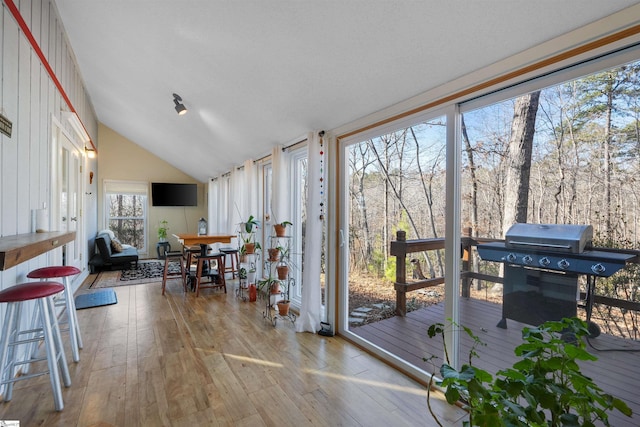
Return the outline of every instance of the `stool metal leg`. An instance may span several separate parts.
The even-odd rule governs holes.
[[[55,311],[55,306],[53,302],[53,297],[48,297],[47,302],[49,306],[54,343],[57,347],[58,351],[54,354],[59,364],[59,367],[62,374],[63,384],[67,387],[71,386],[71,379],[65,355],[62,335],[60,330]]]
[[[19,303],[10,303],[13,308],[12,313],[12,317],[10,320],[10,325],[8,345],[6,359],[6,364],[4,364],[5,373],[3,381],[7,381],[7,385],[5,390],[4,397],[4,401],[10,401],[12,398],[14,380],[16,373],[15,367],[16,363],[15,353],[16,351],[16,342],[18,342],[20,338],[20,322],[23,302]],[[29,334],[35,341],[37,334],[33,328],[28,331],[24,332]],[[31,350],[31,345],[28,345],[27,350]],[[31,359],[31,354],[30,352],[26,354]],[[37,305],[33,310],[38,311]],[[29,366],[28,362],[25,366]]]
[[[65,287],[64,296],[66,303],[66,309],[69,326],[69,332],[71,344],[73,359],[76,363],[80,361],[79,348],[83,347],[82,340],[78,323],[76,309],[74,299],[71,290],[71,286],[69,282],[68,277],[64,277],[63,283]]]
[[[43,321],[44,338],[46,349],[48,355],[47,360],[51,385],[53,390],[54,398],[54,403],[56,411],[61,411],[64,407],[61,388],[60,377],[57,360],[56,344],[54,340],[50,314],[48,304],[44,297],[38,300],[41,309]]]
[[[27,347],[27,352],[26,352],[28,359],[35,359],[37,354],[38,348],[38,340],[35,338],[39,335],[35,331],[38,327],[40,319],[39,309],[37,303],[33,309],[31,321],[29,327],[30,331],[34,331],[34,332],[30,333],[30,338],[34,340]],[[30,367],[30,363],[25,363],[22,368],[22,372],[26,375],[29,371]],[[17,318],[19,322],[20,316],[18,313]]]
[[[10,384],[6,382],[11,379],[13,368],[13,363],[10,368],[8,365],[8,358],[10,337],[13,333],[16,304],[11,302],[7,307],[5,314],[5,318],[1,334],[0,345],[0,392],[3,401]]]

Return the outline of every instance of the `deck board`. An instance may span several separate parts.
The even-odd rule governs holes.
[[[640,358],[640,342],[620,338],[604,334],[589,340],[588,351],[598,357],[598,361],[583,363],[583,372],[592,378],[604,391],[622,399],[632,408],[634,415],[631,419],[616,412],[610,413],[610,424],[619,427],[640,425],[640,369],[638,365]],[[351,328],[351,331],[361,337],[420,368],[431,372],[435,369],[422,359],[432,354],[440,358],[443,354],[443,347],[440,339],[429,339],[427,333],[429,325],[439,322],[447,324],[442,303],[430,307],[409,312],[406,317],[394,317],[377,322]],[[501,305],[475,299],[462,299],[460,301],[461,325],[470,327],[486,346],[477,347],[478,357],[473,360],[474,365],[495,374],[498,370],[511,366],[517,359],[512,350],[522,342],[521,333],[524,324],[509,319],[507,329],[495,327],[501,317]],[[461,336],[462,358],[466,358],[473,342],[464,332]],[[622,349],[635,351],[617,351]],[[435,364],[440,365],[441,360]]]

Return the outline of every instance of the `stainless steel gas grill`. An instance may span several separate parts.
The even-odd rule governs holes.
[[[507,328],[506,318],[533,325],[538,325],[548,320],[559,320],[563,318],[576,316],[579,292],[578,287],[578,276],[587,275],[587,296],[585,302],[587,321],[590,322],[596,277],[609,277],[624,267],[626,263],[633,255],[596,250],[592,249],[593,227],[588,225],[548,224],[535,224],[519,223],[514,225],[506,232],[505,241],[477,245],[479,256],[484,260],[504,263],[503,311],[501,320],[497,326]],[[589,323],[593,337],[599,335],[599,330],[596,325]]]

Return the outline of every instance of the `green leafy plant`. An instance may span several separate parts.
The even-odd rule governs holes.
[[[278,260],[280,265],[288,265],[291,263],[290,254],[290,248],[287,244],[286,246],[277,246],[277,249],[279,249],[279,258]]]
[[[168,221],[164,220],[162,220],[157,230],[158,239],[162,241],[167,239],[167,233],[169,229],[168,225]]]
[[[245,233],[253,233],[254,231],[254,227],[256,230],[259,226],[259,221],[252,215],[250,215],[247,221],[241,224],[243,228]]]
[[[286,233],[286,227],[289,225],[294,225],[289,221],[284,221],[282,222],[275,222],[273,225],[275,234],[280,237],[284,237]]]
[[[247,221],[240,223],[239,232],[239,236],[242,243],[240,246],[240,255],[243,255],[247,253],[246,246],[248,244],[255,244],[255,252],[261,250],[261,246],[259,242],[255,241],[255,230],[257,230],[259,226],[259,221],[251,214],[247,220]]]
[[[623,401],[606,393],[579,369],[578,361],[596,361],[596,357],[586,351],[584,338],[589,336],[587,324],[580,319],[572,318],[559,321],[548,321],[538,327],[524,328],[522,332],[523,343],[515,348],[515,354],[522,358],[510,368],[498,371],[495,378],[488,372],[473,366],[472,361],[477,355],[476,348],[484,343],[467,327],[462,327],[463,331],[472,338],[473,342],[467,363],[457,370],[451,366],[445,344],[445,362],[440,366],[441,381],[435,383],[444,388],[447,402],[453,404],[463,400],[469,412],[469,421],[464,422],[464,426],[554,426],[594,426],[598,423],[609,427],[608,413],[616,409],[630,418],[632,411]],[[429,327],[428,334],[431,339],[438,336],[444,340],[445,324],[437,323]],[[429,405],[431,414],[438,424],[442,425]],[[423,360],[433,363],[437,357],[432,356]],[[452,322],[453,327],[459,326]]]
[[[270,290],[273,286],[277,284],[279,285],[280,283],[281,282],[277,279],[272,277],[268,277],[261,280],[257,281],[256,285],[258,289],[259,290],[265,292],[270,292]]]

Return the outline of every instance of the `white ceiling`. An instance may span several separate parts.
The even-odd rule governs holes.
[[[193,177],[203,182],[250,158],[255,159],[270,153],[272,145],[291,143],[311,130],[333,129],[438,86],[634,4],[636,0],[448,0],[201,0],[197,1],[157,0],[55,0],[99,121]],[[172,94],[179,93],[190,112],[182,117],[175,114]]]

